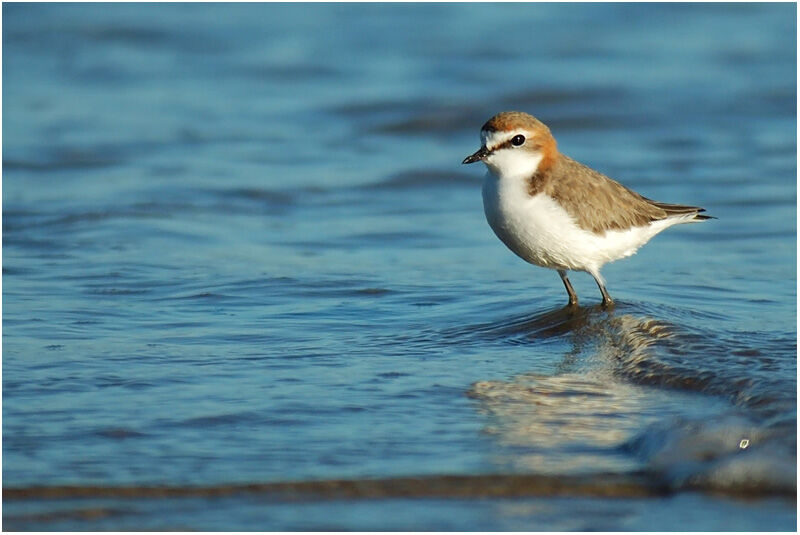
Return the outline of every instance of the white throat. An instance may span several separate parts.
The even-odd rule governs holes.
[[[543,153],[519,149],[505,148],[494,153],[489,156],[484,161],[490,171],[499,178],[506,179],[528,179],[536,172],[543,158]]]

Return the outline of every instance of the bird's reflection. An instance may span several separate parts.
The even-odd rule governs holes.
[[[625,311],[631,308],[623,305],[614,310],[597,307],[568,307],[546,312],[532,317],[512,318],[492,327],[492,331],[499,336],[528,339],[534,349],[537,340],[563,336],[569,346],[553,375],[522,373],[508,380],[479,381],[472,386],[469,395],[480,402],[480,410],[490,416],[485,430],[506,448],[497,462],[513,468],[555,473],[570,473],[601,469],[608,470],[632,469],[635,461],[616,453],[616,448],[661,411],[668,395],[664,392],[653,392],[616,378],[620,370],[630,368],[649,359],[651,345],[671,335],[667,324],[648,317]]]

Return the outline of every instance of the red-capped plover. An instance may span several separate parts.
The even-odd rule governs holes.
[[[567,276],[567,270],[585,271],[593,276],[602,294],[604,305],[614,304],[600,274],[601,267],[608,262],[632,255],[656,234],[676,224],[698,222],[711,218],[701,214],[704,208],[657,202],[644,197],[606,176],[560,153],[555,140],[547,126],[533,116],[520,112],[502,112],[489,119],[481,129],[481,148],[463,160],[464,165],[481,161],[488,167],[482,190],[485,215],[490,226],[503,243],[522,259],[535,265],[557,270],[569,295],[569,305],[577,305],[578,298]]]

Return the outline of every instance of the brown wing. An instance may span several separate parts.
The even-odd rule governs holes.
[[[664,219],[670,216],[702,212],[703,208],[662,203],[650,200],[629,189],[610,178],[562,155],[551,169],[543,190],[560,203],[578,222],[580,226],[597,234],[603,234],[608,230],[617,230],[646,225],[653,221]],[[708,216],[698,216],[699,220]]]

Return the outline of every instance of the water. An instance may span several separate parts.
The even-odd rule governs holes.
[[[3,516],[6,529],[456,529],[595,529],[792,530],[796,525],[796,7],[784,4],[690,5],[293,5],[7,4],[3,5]],[[603,270],[617,308],[603,311],[593,280],[582,273],[571,277],[584,306],[570,313],[559,277],[516,259],[492,234],[482,215],[481,170],[458,163],[477,148],[479,125],[503,108],[530,111],[551,127],[562,151],[661,201],[702,205],[718,220],[668,230],[636,254]],[[326,481],[342,479],[355,489],[350,495],[325,494]],[[310,482],[288,498],[268,484]],[[550,480],[564,485],[559,496],[547,491]],[[517,486],[505,476],[525,475]]]

